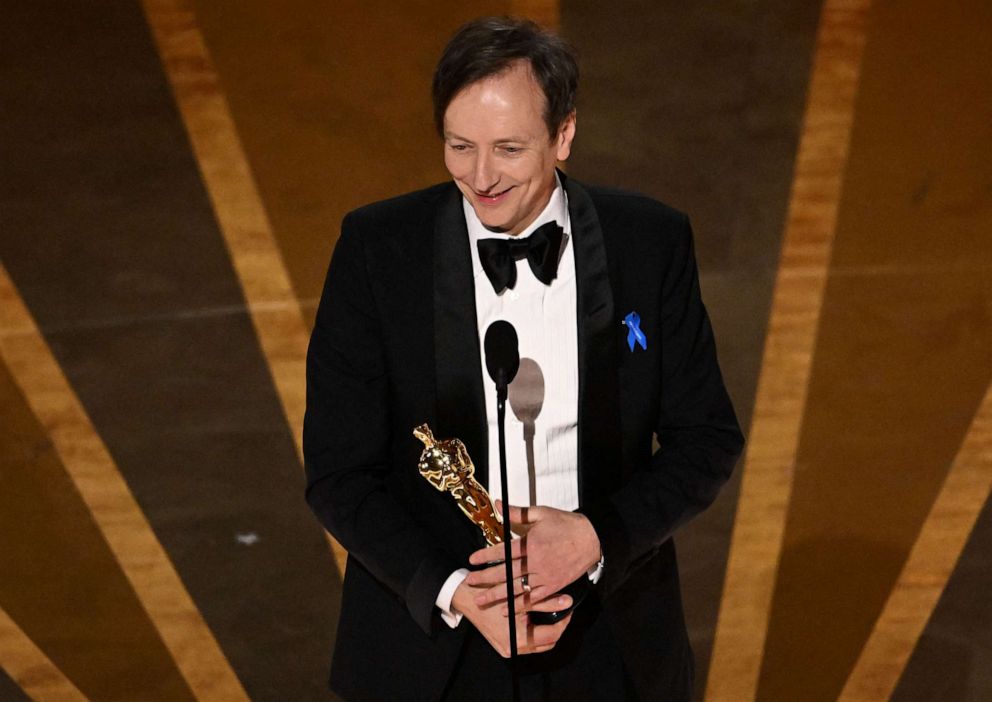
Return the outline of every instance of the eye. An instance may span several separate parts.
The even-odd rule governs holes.
[[[502,148],[504,152],[510,155],[514,155],[519,153],[523,151],[524,149],[520,147],[510,146],[506,146]]]
[[[470,147],[465,144],[449,144],[449,148],[456,152],[462,152],[467,151]]]

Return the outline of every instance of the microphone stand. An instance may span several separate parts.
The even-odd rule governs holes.
[[[505,437],[505,415],[508,384],[501,373],[500,381],[497,385],[497,407],[500,472],[500,481],[502,500],[502,514],[504,533],[504,559],[506,578],[508,614],[509,621],[510,653],[513,699],[519,700],[519,683],[516,659],[518,654],[517,647],[515,613],[515,602],[513,590],[512,559],[510,522]]]

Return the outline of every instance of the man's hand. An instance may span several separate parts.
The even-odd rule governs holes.
[[[511,545],[516,613],[536,608],[532,604],[544,601],[589,571],[602,558],[599,540],[592,525],[584,515],[547,507],[518,508],[510,506],[511,530],[524,534],[522,538],[513,540]],[[476,604],[481,607],[506,600],[505,565],[501,564],[470,573],[464,581],[469,585],[484,588],[476,595]],[[504,559],[504,544],[500,544],[473,552],[469,561],[476,565],[500,561]],[[529,590],[526,594],[521,578],[525,574]],[[502,509],[497,499],[497,511]]]
[[[509,634],[509,622],[501,607],[491,604],[480,607],[475,601],[488,589],[474,587],[463,581],[456,590],[452,599],[452,607],[466,617],[502,657],[506,658],[510,657]],[[515,618],[516,626],[517,649],[519,654],[541,653],[550,650],[554,647],[570,621],[571,615],[552,625],[535,626],[529,622],[526,612],[518,611]],[[560,595],[541,602],[530,602],[529,609],[533,611],[545,611],[550,612],[563,610],[571,605],[571,598],[566,595]]]

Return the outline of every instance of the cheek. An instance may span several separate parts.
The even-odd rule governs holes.
[[[448,171],[454,178],[458,178],[458,172],[459,172],[457,160],[452,157],[449,152],[445,151],[444,156],[444,162],[445,166]]]
[[[550,170],[540,157],[534,156],[515,161],[507,167],[507,172],[517,181],[521,183],[530,182],[543,181]]]
[[[445,166],[452,177],[456,180],[463,180],[469,178],[473,172],[473,159],[465,155],[457,155],[447,151],[446,150],[444,160]]]

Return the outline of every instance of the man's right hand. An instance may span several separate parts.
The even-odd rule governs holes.
[[[508,617],[502,613],[505,603],[495,603],[479,606],[475,603],[476,597],[486,592],[487,587],[474,587],[463,581],[456,590],[452,598],[452,608],[464,615],[502,657],[508,658],[510,654]],[[539,602],[525,602],[524,610],[516,612],[516,633],[518,654],[540,653],[550,650],[555,646],[571,619],[571,614],[552,625],[532,625],[527,616],[527,611],[538,611],[551,612],[560,611],[571,606],[571,598],[566,595],[555,595]]]

